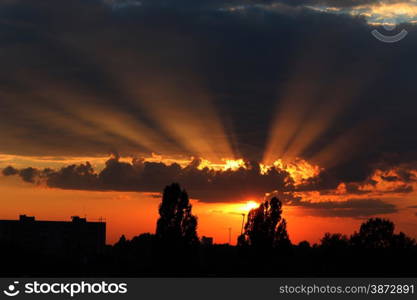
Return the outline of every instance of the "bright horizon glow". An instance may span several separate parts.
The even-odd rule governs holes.
[[[252,210],[253,209],[257,208],[259,205],[258,203],[252,200],[246,202],[243,209],[244,209],[244,211],[248,212]]]
[[[154,233],[158,215],[158,209],[161,199],[155,194],[131,192],[103,191],[84,191],[64,190],[33,185],[28,183],[22,182],[17,178],[0,176],[0,190],[5,199],[12,199],[14,200],[1,202],[0,219],[17,219],[20,214],[34,215],[38,220],[68,220],[70,216],[77,215],[85,217],[89,220],[95,220],[101,217],[105,218],[108,227],[107,238],[107,244],[115,244],[123,233],[129,239],[142,233]],[[230,240],[228,228],[232,228],[232,244],[235,244],[242,227],[242,214],[245,214],[245,221],[249,211],[260,203],[261,199],[247,198],[239,202],[217,203],[209,203],[192,200],[193,208],[193,214],[198,217],[198,235],[213,237],[216,243],[226,243]],[[291,240],[295,244],[303,240],[307,240],[311,243],[318,242],[325,232],[338,232],[346,234],[350,234],[357,230],[362,220],[353,218],[325,217],[311,215],[304,209],[292,206],[284,205],[283,214],[288,223],[288,228]],[[416,191],[402,197],[403,202],[398,213],[386,216],[396,224],[400,230],[415,237],[416,235],[414,211],[405,208],[416,205]],[[349,194],[344,195],[326,196],[322,199],[318,192],[314,201],[331,201],[341,196],[350,198]],[[391,199],[394,194],[390,194]]]

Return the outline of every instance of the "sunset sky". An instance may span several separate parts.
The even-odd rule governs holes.
[[[115,243],[123,233],[129,238],[144,232],[154,232],[162,188],[173,182],[179,182],[188,192],[199,220],[198,235],[214,237],[216,243],[228,243],[230,227],[233,245],[241,229],[243,215],[264,199],[275,195],[282,200],[291,240],[295,243],[305,240],[317,243],[325,232],[353,233],[364,220],[375,216],[393,219],[398,229],[417,239],[417,86],[416,82],[417,50],[417,1],[331,0],[104,0],[40,1],[6,0],[0,2],[0,219],[17,219],[19,214],[33,215],[42,220],[68,220],[76,214],[91,220],[105,219],[107,223],[107,243]],[[390,36],[406,28],[408,36],[396,44],[381,43],[371,35],[374,28]],[[381,27],[388,24],[398,26],[392,32]]]

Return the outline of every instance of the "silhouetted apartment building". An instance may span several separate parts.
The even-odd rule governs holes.
[[[33,251],[48,255],[58,255],[85,254],[85,255],[101,253],[105,249],[106,227],[106,222],[87,222],[86,218],[81,218],[76,216],[72,217],[72,221],[41,221],[35,220],[35,217],[31,217],[21,214],[19,220],[0,220],[0,243],[5,246],[21,249],[25,251]]]

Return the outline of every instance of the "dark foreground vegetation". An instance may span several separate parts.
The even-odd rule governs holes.
[[[166,276],[173,277],[294,277],[326,276],[353,277],[367,276],[390,277],[417,277],[417,246],[415,241],[404,234],[394,232],[395,226],[391,221],[378,218],[370,219],[362,224],[358,230],[349,237],[341,234],[325,234],[318,245],[311,245],[305,241],[293,246],[288,236],[285,219],[281,218],[282,210],[281,202],[276,198],[267,200],[249,213],[244,232],[238,239],[238,246],[211,244],[208,239],[200,241],[197,235],[197,219],[192,213],[192,208],[186,192],[176,183],[165,188],[159,211],[159,217],[155,234],[144,233],[128,241],[123,235],[114,246],[108,246],[102,253],[91,255],[75,249],[66,254],[45,255],[41,252],[23,248],[0,246],[1,276],[66,276],[83,277],[87,276],[154,277]]]

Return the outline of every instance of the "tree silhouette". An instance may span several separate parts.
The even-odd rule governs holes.
[[[391,247],[394,234],[395,224],[389,220],[378,218],[371,218],[360,226],[359,232],[355,232],[351,237],[351,245],[366,248],[387,248]]]
[[[287,223],[285,219],[283,218],[279,224],[277,228],[274,242],[274,246],[280,248],[287,248],[292,245],[291,244],[287,230]]]
[[[298,248],[303,249],[307,249],[308,251],[311,247],[311,246],[309,242],[304,240],[304,241],[299,242],[298,247]]]
[[[332,234],[330,233],[325,233],[324,237],[321,240],[321,247],[325,248],[326,249],[337,250],[341,250],[347,248],[349,245],[349,240],[346,235],[343,235],[339,233]]]
[[[122,234],[122,235],[117,243],[116,242],[114,246],[117,247],[125,247],[127,243],[127,240],[124,234]]]
[[[282,203],[278,198],[274,197],[269,200],[267,200],[259,205],[259,207],[251,210],[248,215],[248,219],[245,225],[245,231],[243,235],[239,237],[238,242],[239,245],[247,244],[256,248],[266,248],[281,247],[290,245],[290,242],[286,228],[286,220],[281,218],[282,210]]]
[[[162,201],[159,207],[159,214],[160,216],[157,222],[156,235],[161,241],[172,244],[193,245],[198,243],[197,228],[197,217],[192,214],[192,206],[189,202],[189,197],[185,190],[182,190],[179,184],[174,183],[164,188]]]
[[[398,234],[394,234],[395,227],[394,223],[389,220],[385,219],[377,218],[371,218],[366,222],[361,225],[359,232],[355,232],[351,237],[350,241],[353,246],[365,248],[370,248],[374,249],[379,248],[413,248],[416,244],[415,240],[407,236],[402,232]]]
[[[400,233],[393,236],[392,244],[391,246],[398,249],[410,249],[416,246],[416,240],[409,237],[402,232],[400,232]]]

